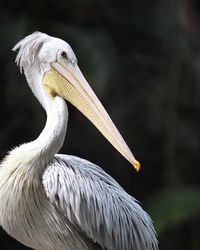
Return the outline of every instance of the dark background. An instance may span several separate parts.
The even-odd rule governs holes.
[[[111,116],[138,160],[142,163],[142,170],[137,174],[130,165],[99,133],[77,110],[70,106],[70,117],[68,131],[62,153],[74,154],[98,164],[110,174],[132,195],[142,202],[144,208],[153,218],[158,235],[161,249],[171,250],[178,249],[187,250],[200,249],[200,189],[199,185],[200,173],[199,165],[200,143],[200,2],[193,0],[125,0],[121,1],[111,0],[62,0],[52,1],[42,0],[27,1],[14,0],[0,2],[0,140],[0,158],[2,159],[11,148],[24,142],[32,140],[38,136],[45,123],[45,114],[37,101],[32,95],[26,83],[24,76],[19,74],[19,70],[14,62],[15,54],[10,50],[20,39],[34,31],[38,30],[63,39],[70,43],[78,58],[80,68]],[[0,234],[0,249],[27,249],[10,238],[1,229]]]

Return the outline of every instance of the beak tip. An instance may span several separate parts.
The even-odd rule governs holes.
[[[137,172],[139,171],[141,167],[140,163],[136,160],[135,160],[133,164],[133,165]]]

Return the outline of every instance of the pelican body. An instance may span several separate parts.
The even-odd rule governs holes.
[[[0,168],[0,224],[7,233],[23,244],[36,250],[153,250],[158,249],[156,234],[151,219],[134,198],[127,194],[121,186],[98,166],[86,160],[74,156],[57,154],[62,146],[67,128],[68,116],[68,110],[65,100],[71,103],[83,113],[97,128],[114,147],[139,171],[140,164],[136,160],[107,113],[83,76],[78,66],[76,57],[70,46],[62,40],[40,32],[36,32],[22,39],[12,50],[18,50],[16,61],[20,68],[24,73],[31,90],[46,111],[47,118],[45,126],[38,138],[33,141],[21,145],[11,150],[1,163]]]

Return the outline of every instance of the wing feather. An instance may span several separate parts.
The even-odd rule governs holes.
[[[141,207],[134,198],[127,194],[117,182],[112,177],[107,174],[99,167],[87,161],[77,157],[64,155],[57,155],[49,165],[43,175],[43,184],[47,196],[57,209],[58,209],[67,217],[69,221],[85,233],[87,237],[96,242],[104,249],[113,250],[153,250],[158,249],[158,244],[152,222],[149,216]]]

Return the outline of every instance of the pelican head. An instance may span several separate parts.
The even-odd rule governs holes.
[[[59,96],[69,102],[84,114],[97,128],[110,143],[134,166],[137,171],[140,169],[140,164],[134,157],[127,145],[102,105],[91,88],[81,72],[77,64],[77,60],[75,55],[69,44],[62,40],[40,32],[36,32],[22,39],[13,49],[14,51],[19,49],[16,61],[20,68],[21,73],[23,69],[30,86],[33,92],[47,112],[58,95]]]

